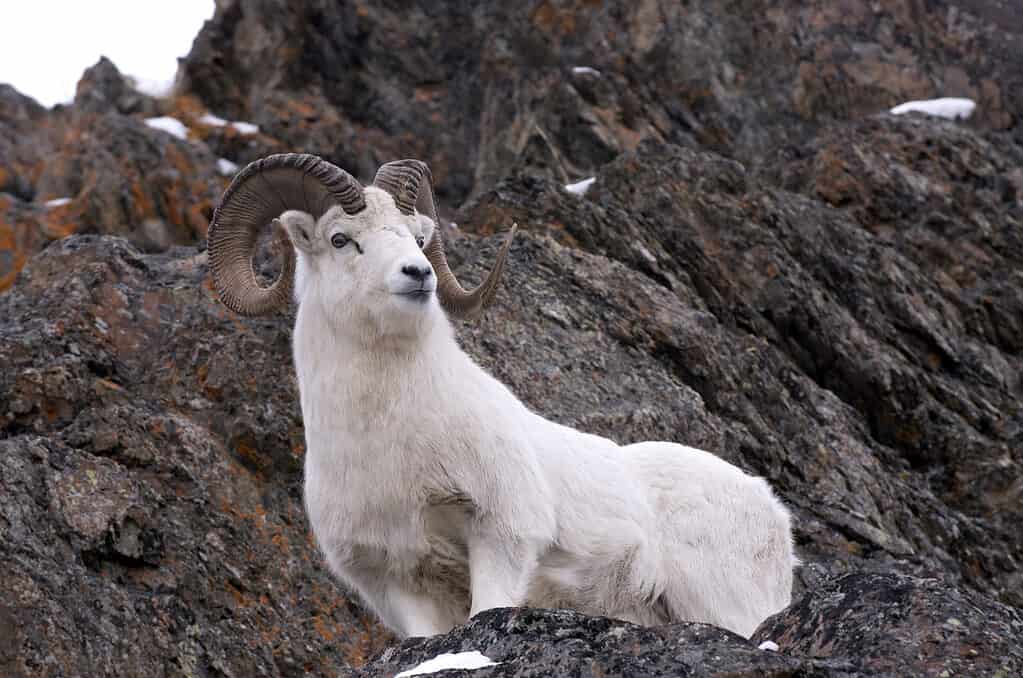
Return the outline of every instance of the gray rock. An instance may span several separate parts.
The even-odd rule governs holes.
[[[136,90],[132,84],[107,57],[102,56],[97,63],[85,71],[77,86],[74,102],[75,113],[101,113],[113,111],[126,114],[139,114],[149,116],[158,115],[159,108],[157,102],[151,97]]]
[[[301,500],[302,433],[288,350],[288,321],[275,318],[240,330],[204,286],[205,266],[195,262],[196,251],[176,249],[167,255],[142,255],[118,237],[78,236],[57,242],[34,260],[16,287],[0,297],[0,569],[0,674],[7,676],[62,675],[300,675],[310,670],[327,674],[364,661],[391,638],[348,600],[327,572],[309,533]]]
[[[337,4],[323,0],[225,0],[202,30],[180,69],[181,91],[192,94],[220,115],[256,122],[287,147],[322,154],[367,179],[381,162],[399,157],[429,157],[442,197],[453,203],[490,188],[521,160],[548,178],[573,180],[593,175],[600,166],[646,139],[708,149],[758,168],[795,149],[831,121],[862,119],[908,100],[947,96],[968,96],[979,102],[973,123],[989,129],[1018,131],[1023,114],[1023,72],[1017,67],[1023,48],[1023,25],[1003,3],[984,0],[914,6],[857,4],[839,11],[831,4],[786,0],[776,3],[681,3],[644,1],[507,3],[431,2]],[[573,67],[590,67],[602,73],[599,78],[573,72]]]
[[[840,660],[864,675],[966,675],[1011,676],[1023,673],[1023,651],[1018,640],[1023,636],[1023,615],[1017,610],[965,590],[959,590],[938,579],[917,579],[896,573],[881,574],[852,574],[824,584],[784,611],[763,623],[751,639],[754,644],[772,639],[786,655],[818,660]]]
[[[435,675],[452,676],[538,678],[546,676],[591,676],[645,678],[676,676],[788,676],[807,670],[825,671],[840,662],[804,661],[785,654],[764,651],[742,637],[709,625],[687,623],[655,628],[645,628],[612,619],[585,616],[571,611],[505,608],[482,612],[467,624],[443,636],[409,639],[385,651],[366,667],[351,674],[355,677],[391,676],[414,667],[440,654],[478,651],[499,665],[470,671],[445,671]]]
[[[390,676],[441,654],[478,651],[499,665],[468,672],[447,671],[437,675],[470,675],[477,678],[549,676],[627,676],[631,678],[682,676],[782,676],[805,675],[854,676],[966,675],[1009,676],[1023,672],[1023,651],[1017,641],[1023,631],[1023,617],[1015,610],[971,593],[961,592],[937,580],[893,574],[851,574],[827,583],[763,624],[750,640],[708,625],[687,623],[647,629],[619,621],[585,616],[562,610],[508,609],[486,611],[443,637],[409,639],[387,650],[353,677]],[[778,646],[777,652],[758,648],[768,640]]]

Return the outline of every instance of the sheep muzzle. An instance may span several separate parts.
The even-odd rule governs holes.
[[[448,265],[443,246],[443,239],[432,186],[432,174],[424,162],[412,158],[387,163],[379,168],[373,183],[392,195],[396,206],[403,214],[410,215],[417,210],[434,220],[435,226],[433,235],[424,252],[437,274],[437,293],[442,306],[455,317],[466,318],[476,317],[492,302],[497,290],[511,244],[518,226],[514,224],[498,253],[494,266],[484,280],[475,288],[469,291],[463,288]]]

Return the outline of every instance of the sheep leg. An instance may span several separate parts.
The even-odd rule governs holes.
[[[477,529],[468,538],[471,594],[470,618],[482,611],[499,607],[515,607],[524,604],[529,582],[537,564],[537,549],[526,541],[500,534],[496,531]]]
[[[410,637],[429,636],[441,634],[450,631],[454,624],[445,620],[445,613],[434,599],[425,594],[412,592],[393,583],[388,591],[388,601],[397,613],[401,621],[399,627],[405,636]]]
[[[377,573],[348,570],[344,574],[344,578],[357,589],[362,599],[380,618],[383,623],[402,637],[429,636],[445,633],[453,628],[454,623],[436,601],[428,595],[410,590],[396,579],[382,577]]]

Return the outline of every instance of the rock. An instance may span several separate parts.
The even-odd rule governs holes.
[[[0,531],[0,675],[188,675],[216,670],[229,675],[298,675],[307,671],[334,672],[365,661],[391,638],[349,602],[326,570],[312,540],[301,503],[302,433],[288,350],[290,331],[283,317],[240,330],[212,297],[195,250],[172,249],[167,255],[142,255],[119,237],[74,236],[55,243],[34,259],[18,285],[0,297]]]
[[[762,651],[742,637],[709,625],[688,623],[654,628],[644,628],[620,621],[586,616],[566,610],[518,609],[506,608],[482,612],[467,624],[443,636],[409,639],[385,651],[366,667],[350,674],[354,677],[392,676],[443,653],[478,651],[499,665],[463,674],[482,677],[601,676],[626,676],[637,678],[676,676],[790,676],[799,669],[825,671],[831,664],[825,661],[804,661],[782,654]]]
[[[21,94],[11,86],[0,83],[0,194],[9,194],[12,198],[22,201],[31,201],[34,197],[34,174],[42,157],[40,145],[45,146],[49,141],[52,132],[47,124],[47,110],[32,99]]]
[[[1016,609],[1005,606],[968,591],[958,590],[937,579],[917,579],[895,573],[880,574],[851,574],[826,583],[760,626],[751,639],[755,643],[768,639],[778,643],[781,653],[802,658],[837,660],[855,667],[855,672],[864,675],[1016,675],[1023,671],[1023,651],[1018,642],[1023,633],[1023,615]]]
[[[891,288],[867,254],[883,248],[895,269],[926,291],[932,283],[906,258],[839,211],[797,195],[763,188],[733,161],[680,148],[648,144],[610,164],[584,199],[534,176],[506,182],[472,203],[458,220],[477,231],[497,230],[497,221],[517,219],[525,230],[512,251],[504,292],[481,322],[460,327],[465,348],[536,410],[550,418],[619,440],[670,439],[703,447],[768,478],[796,512],[796,539],[808,564],[801,572],[800,593],[849,570],[943,573],[948,586],[969,585],[1012,602],[1020,548],[1010,503],[994,516],[942,491],[926,459],[915,467],[902,453],[905,445],[878,440],[867,405],[828,383],[790,342],[797,338],[816,350],[852,339],[869,342],[874,361],[832,359],[830,370],[850,370],[850,384],[870,384],[855,370],[887,368],[910,376],[899,397],[928,401],[932,387],[953,394],[973,391],[1004,405],[1009,427],[983,434],[963,428],[975,466],[1001,463],[1000,488],[1017,481],[1017,461],[1000,462],[1002,435],[1015,435],[1010,391],[965,372],[913,359],[883,314],[857,313],[858,329],[850,329],[842,288],[860,289],[859,303],[876,297],[879,310]],[[57,496],[79,493],[92,468],[97,497],[82,514],[68,498],[29,520],[41,542],[58,544],[82,565],[72,578],[107,587],[145,573],[176,592],[187,582],[218,601],[204,615],[228,606],[247,628],[276,629],[255,592],[308,589],[310,576],[326,601],[313,609],[349,610],[308,539],[300,497],[301,426],[288,353],[289,317],[233,321],[208,289],[204,255],[188,248],[144,256],[119,239],[75,236],[55,244],[33,260],[18,285],[0,299],[7,322],[0,337],[0,401],[11,404],[0,420],[14,459],[57,456],[71,471],[34,482]],[[450,232],[451,263],[469,281],[482,275],[500,240]],[[271,666],[252,651],[248,636],[205,617],[235,669]],[[333,616],[331,638],[371,638],[377,647],[387,636],[360,617]],[[785,308],[810,310],[821,318],[799,334],[782,335],[778,319]],[[367,658],[363,645],[350,645],[321,661],[337,670]],[[222,571],[242,598],[216,598]],[[944,436],[956,420],[930,417],[938,425],[923,434]],[[209,554],[198,543],[250,544]],[[195,659],[205,665],[228,660],[212,649]],[[157,631],[181,643],[178,621]],[[750,260],[740,243],[756,243],[758,259]],[[313,628],[287,628],[305,643]],[[817,249],[841,247],[841,262]],[[950,347],[967,340],[952,332]]]
[[[465,625],[441,637],[409,639],[387,650],[352,677],[394,675],[442,653],[478,651],[499,665],[473,671],[480,678],[570,675],[617,676],[772,676],[813,675],[865,676],[884,675],[1016,675],[1023,669],[1023,652],[1015,641],[1023,631],[1023,617],[1015,610],[979,596],[951,588],[937,580],[893,574],[852,574],[832,580],[764,623],[750,640],[708,625],[687,623],[651,628],[559,610],[501,609],[482,612]],[[759,650],[757,646],[768,639],[779,645],[778,651]]]
[[[158,115],[159,105],[153,98],[137,91],[129,80],[119,71],[114,63],[104,56],[96,64],[85,71],[77,86],[73,107],[79,113],[106,113],[111,111],[126,114],[137,113],[148,117]]]
[[[103,59],[83,76],[74,105],[47,111],[8,87],[0,92],[0,292],[10,286],[25,261],[50,241],[75,233],[123,234],[148,250],[162,250],[172,244],[195,243],[204,239],[213,208],[228,181],[216,170],[216,160],[205,144],[179,139],[144,124],[144,117],[156,105],[142,102],[110,61]]]
[[[978,102],[975,124],[994,129],[1011,130],[1023,116],[1023,76],[1017,65],[1023,46],[1023,24],[999,3],[975,1],[918,6],[907,2],[847,7],[825,2],[701,3],[542,1],[526,7],[513,3],[409,3],[392,7],[375,3],[286,2],[282,0],[232,0],[221,2],[181,65],[181,89],[221,116],[255,121],[287,147],[322,154],[367,179],[382,161],[411,156],[429,158],[443,198],[455,203],[494,186],[520,160],[541,161],[552,177],[584,178],[623,151],[633,150],[644,137],[708,149],[756,167],[772,164],[776,151],[811,139],[820,124],[872,115],[910,99],[963,95]]]
[[[30,98],[22,95],[9,85],[0,83],[0,292],[8,288],[27,259],[41,248],[42,238],[38,232],[38,220],[29,204],[36,196],[35,181],[46,156],[46,151],[53,145],[54,131],[46,109]]]

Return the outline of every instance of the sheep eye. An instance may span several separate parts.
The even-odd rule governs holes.
[[[425,239],[424,236],[420,235],[415,238],[418,246],[422,249],[425,243]]]
[[[342,233],[335,233],[331,238],[331,243],[334,247],[339,249],[344,247],[348,243],[350,239],[346,235]]]

